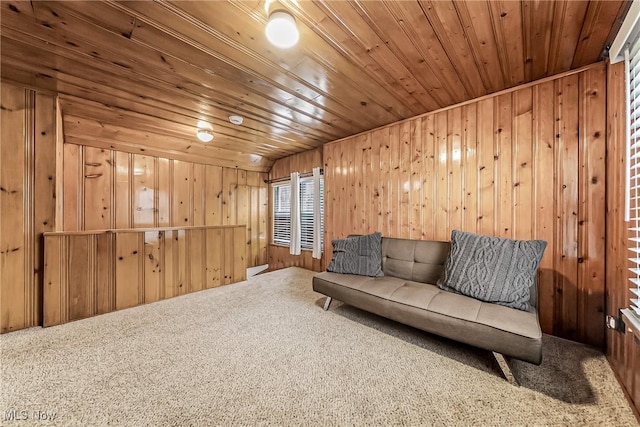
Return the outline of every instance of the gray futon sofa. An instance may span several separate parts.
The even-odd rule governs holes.
[[[542,356],[541,344],[542,334],[537,315],[535,281],[530,293],[530,311],[524,311],[476,299],[440,289],[436,284],[442,272],[450,247],[450,242],[426,241],[392,238],[382,238],[382,277],[374,277],[328,272],[319,273],[313,277],[313,290],[327,296],[325,311],[333,298],[353,306],[422,330],[494,352],[496,357],[508,380],[515,382],[502,355],[540,365]]]

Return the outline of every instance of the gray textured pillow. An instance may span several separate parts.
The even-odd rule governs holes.
[[[333,252],[333,256],[327,270],[331,272],[378,277],[383,276],[381,265],[381,241],[382,237],[381,233],[377,232],[369,235],[357,236],[332,240]]]
[[[478,299],[526,311],[530,310],[530,289],[536,279],[536,273],[548,242],[539,240],[525,241],[494,237],[453,230],[451,237],[451,248],[442,275],[437,284],[441,289],[455,292]]]

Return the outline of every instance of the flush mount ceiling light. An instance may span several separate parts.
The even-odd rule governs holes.
[[[198,129],[196,134],[199,140],[206,143],[212,141],[214,137],[214,136],[211,130],[205,129]]]
[[[282,10],[278,10],[271,13],[269,17],[269,21],[266,27],[266,36],[270,43],[279,48],[289,48],[293,46],[298,42],[299,36],[295,20],[288,12]]]
[[[235,125],[241,125],[243,122],[243,117],[238,115],[233,115],[229,116],[229,122]]]

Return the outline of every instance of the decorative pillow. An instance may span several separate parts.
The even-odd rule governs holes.
[[[536,279],[535,276],[545,249],[548,242],[539,240],[525,241],[494,237],[453,230],[451,237],[451,248],[443,272],[437,284],[441,289],[458,293],[484,301],[490,302],[526,311],[530,310],[530,289]]]
[[[357,236],[332,240],[333,252],[333,256],[327,270],[331,272],[379,277],[383,275],[381,264],[381,242],[382,237],[381,233],[377,232],[369,235]]]

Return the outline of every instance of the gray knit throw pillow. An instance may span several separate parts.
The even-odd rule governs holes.
[[[484,301],[498,304],[526,311],[530,310],[530,289],[536,279],[536,273],[548,242],[539,240],[525,241],[494,237],[453,230],[451,237],[451,248],[442,275],[437,284],[441,289],[458,293]]]
[[[332,240],[333,252],[333,256],[327,270],[331,272],[378,277],[383,276],[381,264],[381,241],[382,237],[381,233],[377,232],[369,235],[357,236]]]

